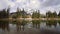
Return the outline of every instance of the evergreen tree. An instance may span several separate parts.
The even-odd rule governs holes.
[[[60,13],[59,11],[58,17],[60,17]]]

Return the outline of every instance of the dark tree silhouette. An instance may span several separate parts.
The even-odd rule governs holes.
[[[9,7],[6,12],[6,9],[1,10],[0,13],[0,19],[4,18],[8,18],[9,16]]]
[[[60,13],[59,11],[58,17],[60,17]]]
[[[32,18],[39,18],[40,16],[40,12],[38,11],[32,13]]]

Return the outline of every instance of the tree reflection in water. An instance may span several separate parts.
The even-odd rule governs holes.
[[[19,21],[12,22],[12,23],[10,22],[10,24],[7,22],[6,21],[0,21],[0,29],[4,30],[4,32],[3,32],[5,34],[5,33],[14,34],[16,33],[17,34],[18,33],[18,34],[26,34],[27,33],[27,34],[30,34],[31,33],[31,34],[37,34],[37,33],[40,34],[43,33],[43,34],[49,34],[50,33],[50,34],[55,34],[55,32],[60,34],[59,32],[60,32],[60,28],[59,27],[57,27],[57,21],[54,20],[51,20],[51,21],[32,20],[32,22],[29,21],[29,22],[25,20],[19,20]],[[10,29],[9,29],[9,25],[10,25]],[[52,24],[54,27],[52,28]],[[58,23],[60,23],[59,21]],[[12,24],[11,26],[10,24]],[[32,26],[34,26],[32,27]],[[59,32],[58,31],[59,30]],[[48,26],[48,27],[47,26]],[[46,27],[47,27],[47,28]],[[58,29],[57,29],[58,28]],[[6,30],[7,30],[7,31]],[[6,32],[5,31],[6,31]],[[0,33],[1,33],[1,32]]]
[[[57,21],[53,20],[49,20],[51,21],[46,21],[46,25],[51,27],[52,25],[56,27],[57,23]]]
[[[59,26],[60,24],[60,20],[58,20]]]
[[[32,20],[33,27],[40,28],[40,20]]]
[[[19,31],[23,30],[24,32],[24,27],[27,23],[27,21],[23,20],[21,21],[17,21],[16,23],[17,31]]]
[[[10,31],[9,28],[9,22],[7,21],[0,21],[0,28],[5,31],[5,30]]]

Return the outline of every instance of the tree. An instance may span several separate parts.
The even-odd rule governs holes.
[[[46,14],[46,16],[49,17],[47,18],[52,17],[52,15],[51,11],[48,11]]]
[[[53,16],[53,18],[57,17],[57,14],[55,10],[53,13],[50,11],[49,10],[46,14],[46,15],[48,18],[52,18]]]
[[[9,16],[10,12],[9,14],[10,8],[8,6],[7,13],[7,18],[9,18]]]
[[[40,16],[40,12],[38,11],[34,12],[33,11],[32,18],[39,18]]]
[[[56,19],[57,15],[56,11],[54,12],[53,13],[53,17],[55,17]]]
[[[59,11],[58,17],[60,17],[60,13]]]
[[[8,18],[9,15],[7,14],[9,14],[7,10],[6,12],[6,9],[2,9],[4,10],[0,11],[0,18]]]
[[[27,13],[26,13],[24,9],[20,12],[22,12],[22,18],[25,18]]]
[[[23,8],[23,10],[19,10],[19,8],[17,8],[17,13],[16,11],[17,17],[23,16],[21,17],[24,18],[25,18],[27,14]]]
[[[20,13],[19,8],[17,8],[17,13],[16,11],[17,17],[21,14]]]

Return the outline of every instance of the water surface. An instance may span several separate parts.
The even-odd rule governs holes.
[[[19,21],[9,22],[3,21],[1,22],[0,20],[0,34],[60,34],[60,22],[58,21],[42,21],[38,20],[28,21],[22,20],[24,21]]]

